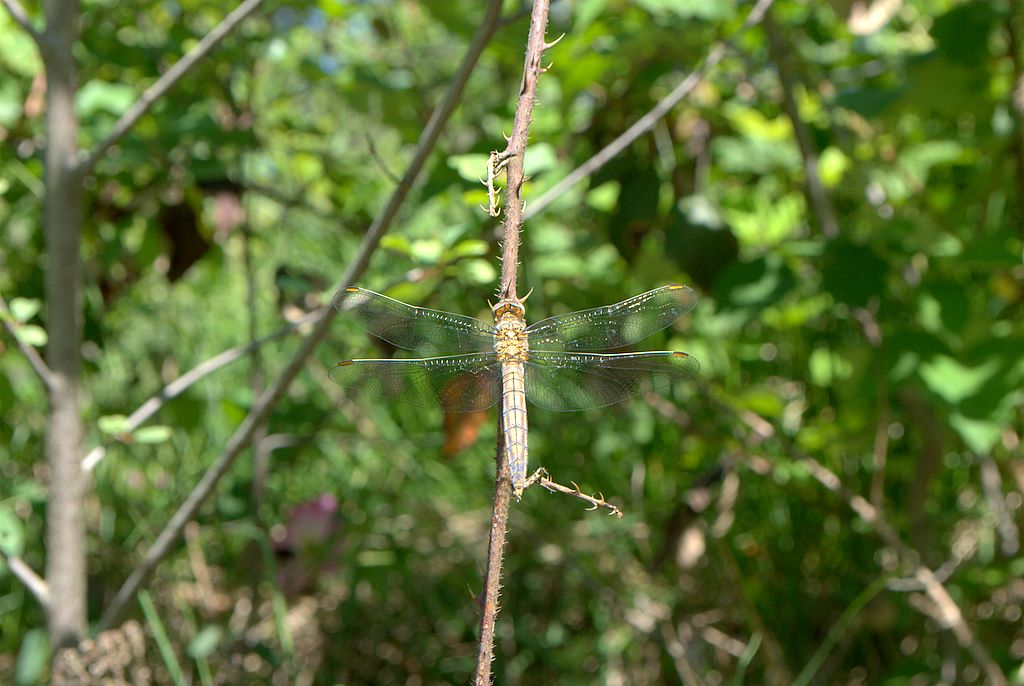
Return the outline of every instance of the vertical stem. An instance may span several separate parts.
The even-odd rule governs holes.
[[[47,362],[54,375],[49,395],[50,408],[46,438],[46,451],[50,469],[50,489],[47,506],[46,573],[52,600],[48,626],[53,647],[78,644],[86,628],[86,603],[85,530],[83,508],[86,478],[81,468],[82,424],[79,407],[79,388],[81,327],[79,262],[82,218],[82,187],[76,165],[78,125],[74,109],[77,75],[72,49],[76,36],[79,8],[77,0],[46,0],[47,27],[43,36],[43,53],[47,82],[44,224],[47,258],[45,284],[48,312]]]
[[[499,297],[517,301],[516,286],[520,233],[523,220],[522,185],[524,178],[524,160],[529,126],[532,119],[532,110],[536,96],[538,77],[542,72],[541,61],[546,45],[544,39],[548,16],[548,0],[536,0],[532,12],[522,81],[511,134],[504,155],[507,159],[506,173],[507,177],[504,228],[505,229],[500,293]]]
[[[838,224],[833,207],[820,177],[818,155],[806,124],[800,117],[799,110],[794,93],[796,80],[790,67],[791,54],[775,22],[771,8],[764,14],[764,24],[771,56],[777,67],[782,88],[783,108],[791,122],[804,165],[804,189],[809,207],[816,216],[823,235],[827,238],[833,238],[839,234]]]
[[[524,175],[523,163],[534,101],[536,96],[538,77],[542,73],[541,58],[547,46],[544,39],[549,7],[549,0],[535,0],[529,29],[523,75],[511,135],[508,140],[508,145],[501,157],[506,160],[505,214],[504,225],[505,229],[499,297],[519,302],[516,289],[520,233],[523,221],[521,192]],[[502,562],[511,494],[510,472],[505,453],[503,427],[499,426],[496,450],[496,479],[484,590],[481,602],[481,617],[477,664],[474,681],[477,686],[486,686],[490,684]]]

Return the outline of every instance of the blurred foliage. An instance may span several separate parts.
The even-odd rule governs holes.
[[[624,507],[622,521],[586,511],[575,501],[532,488],[512,513],[495,663],[496,683],[790,683],[813,663],[811,684],[981,683],[985,677],[920,588],[897,582],[910,572],[894,549],[807,469],[811,457],[877,506],[928,566],[945,571],[947,588],[996,665],[1021,683],[1024,557],[1019,548],[1024,470],[1021,449],[1024,361],[1022,18],[1018,1],[910,0],[866,3],[777,0],[772,14],[796,82],[788,87],[819,158],[818,175],[839,220],[839,236],[826,236],[804,190],[806,170],[765,32],[756,27],[655,129],[531,221],[524,232],[520,293],[532,288],[528,318],[610,303],[671,281],[701,289],[704,301],[688,319],[643,347],[685,349],[702,362],[701,380],[670,395],[574,416],[531,413],[531,461]],[[270,3],[188,74],[99,165],[87,184],[83,360],[87,449],[106,441],[112,448],[96,470],[88,508],[90,615],[94,620],[249,409],[257,385],[282,368],[297,346],[287,337],[192,386],[143,429],[126,435],[124,418],[168,382],[220,351],[272,331],[324,300],[391,190],[475,30],[482,8],[474,2],[345,3]],[[326,367],[377,345],[350,323],[342,322],[273,413],[268,428],[269,474],[247,457],[231,471],[132,614],[146,624],[148,664],[155,682],[336,684],[467,683],[472,669],[493,474],[494,420],[462,424],[371,398],[348,398],[327,380]],[[547,35],[566,35],[547,55],[527,154],[527,204],[627,128],[679,82],[719,38],[735,35],[750,5],[716,0],[555,2]],[[520,13],[493,37],[419,185],[360,283],[408,302],[485,317],[497,277],[498,226],[484,215],[483,162],[511,125],[528,19]],[[32,42],[0,13],[0,287],[24,343],[46,346],[41,215],[44,84]],[[134,98],[220,20],[225,7],[210,2],[85,2],[79,47],[81,143],[94,146]],[[11,337],[0,338],[0,546],[42,570],[46,488],[44,391]],[[47,649],[40,608],[4,566],[0,568],[0,683],[43,683]],[[313,544],[297,546],[296,512],[312,518]],[[460,450],[442,450],[458,430]]]

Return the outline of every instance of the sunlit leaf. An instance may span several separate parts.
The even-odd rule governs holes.
[[[212,655],[219,645],[224,634],[224,630],[219,625],[206,625],[191,639],[186,649],[189,656],[195,659],[203,659]]]
[[[103,416],[98,419],[97,424],[100,430],[104,433],[115,435],[125,433],[128,429],[128,418],[123,415],[116,414]]]
[[[33,325],[20,326],[16,331],[19,339],[31,346],[36,347],[41,347],[46,345],[48,341],[48,336],[46,330],[39,326]]]
[[[17,322],[26,322],[34,317],[42,309],[42,301],[38,299],[18,298],[12,298],[9,304],[11,313]]]
[[[51,650],[46,630],[40,627],[36,627],[27,630],[23,636],[14,670],[14,682],[16,686],[30,686],[39,683],[46,673],[50,660]]]
[[[172,430],[169,426],[155,425],[141,427],[132,433],[133,437],[136,443],[153,444],[168,441],[172,435]]]

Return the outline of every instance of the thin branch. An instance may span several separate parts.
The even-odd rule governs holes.
[[[42,35],[33,25],[30,18],[24,8],[18,0],[0,0],[15,21],[33,40],[42,53],[43,47],[43,40]]]
[[[603,494],[597,495],[591,495],[583,493],[579,485],[572,481],[572,488],[550,480],[547,470],[540,468],[527,481],[527,486],[537,484],[552,492],[557,492],[575,497],[591,505],[589,509],[594,510],[601,508],[609,510],[608,514],[622,519],[623,513],[620,508],[609,503],[604,499]]]
[[[711,49],[703,63],[692,71],[667,95],[635,123],[608,145],[573,171],[531,203],[524,216],[527,220],[535,216],[577,183],[597,171],[643,134],[652,129],[656,123],[697,86],[705,74],[722,60],[729,51],[729,45],[752,26],[760,22],[768,8],[775,0],[759,0],[751,10],[739,31],[728,43],[720,42]]]
[[[265,344],[278,339],[317,320],[323,316],[323,308],[309,313],[300,319],[268,335],[253,341],[246,345],[230,348],[203,362],[171,382],[147,400],[127,417],[124,433],[130,434],[151,418],[169,401],[177,397],[194,384],[209,375],[245,356]],[[91,472],[108,452],[109,445],[101,445],[92,449],[82,461],[83,471]]]
[[[0,321],[14,339],[16,344],[48,391],[52,389],[54,384],[52,372],[35,348],[23,341],[19,335],[14,319],[4,298],[0,294]]]
[[[818,154],[807,126],[801,117],[794,92],[797,84],[790,66],[792,55],[773,18],[772,11],[765,13],[764,22],[770,52],[778,70],[779,80],[782,88],[783,108],[792,125],[794,135],[804,163],[804,188],[808,204],[817,217],[822,233],[827,238],[832,238],[838,235],[839,231],[838,221],[833,207],[820,176]]]
[[[989,508],[996,521],[996,527],[1001,539],[1001,550],[1003,554],[1009,557],[1015,556],[1020,548],[1020,533],[1003,493],[1002,480],[997,463],[990,455],[980,457],[980,474],[983,491],[989,504]]]
[[[101,618],[100,630],[114,625],[141,587],[146,583],[158,564],[169,554],[185,527],[213,491],[216,485],[251,439],[256,429],[269,415],[325,335],[336,311],[331,307],[317,311],[312,330],[288,365],[256,401],[246,417],[196,486],[164,528],[115,596]],[[451,84],[421,135],[414,156],[400,182],[368,230],[354,259],[338,283],[338,288],[351,284],[364,272],[382,237],[390,226],[435,146],[443,127],[450,117],[462,95],[466,84],[483,50],[495,31],[501,0],[491,0],[482,23]]]
[[[903,541],[881,512],[864,498],[851,490],[842,482],[838,475],[813,458],[790,445],[789,450],[820,484],[842,498],[852,510],[873,528],[878,536],[897,553],[902,563],[922,585],[925,592],[939,610],[944,628],[950,629],[961,645],[968,650],[987,676],[987,682],[996,686],[1007,686],[1007,680],[982,643],[978,641],[965,619],[961,610],[933,570],[920,563],[921,556],[913,547]],[[766,463],[771,471],[775,469],[774,461],[762,457],[757,459],[758,464]],[[744,417],[737,415],[741,422]]]
[[[51,600],[48,584],[19,556],[9,554],[0,547],[0,556],[14,576],[23,583],[40,604],[44,610],[49,611]]]
[[[516,293],[517,282],[518,252],[522,222],[522,186],[524,175],[524,159],[528,134],[539,76],[542,72],[541,59],[546,47],[544,34],[547,25],[549,4],[548,0],[535,0],[528,34],[524,68],[512,130],[505,151],[491,158],[491,165],[504,162],[506,167],[504,241],[499,292],[499,298],[520,302]],[[476,686],[490,686],[503,555],[511,494],[510,467],[506,458],[503,426],[499,426],[496,448],[496,478],[481,613],[477,662],[474,680]]]
[[[220,42],[261,4],[264,0],[244,0],[237,8],[230,13],[189,51],[142,93],[138,100],[127,109],[114,125],[109,135],[91,151],[80,159],[78,169],[82,175],[88,174],[99,160],[110,148],[121,140],[151,107],[160,98],[166,93],[203,58],[209,54]]]
[[[548,1],[536,0],[532,11],[522,81],[511,134],[504,152],[499,155],[499,161],[505,163],[506,170],[504,236],[501,279],[499,297],[517,302],[516,286],[520,233],[523,221],[522,185],[524,178],[524,160],[529,127],[535,100],[539,75],[544,71],[541,65],[542,56],[547,46],[544,39],[548,13]]]
[[[368,151],[380,170],[389,181],[394,184],[399,183],[399,179],[390,169],[385,161],[381,157],[376,148],[373,138],[370,134],[366,134],[365,138],[367,143]]]

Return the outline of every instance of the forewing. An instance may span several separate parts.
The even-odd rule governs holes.
[[[573,411],[603,407],[650,391],[668,387],[676,380],[692,378],[699,372],[699,363],[688,354],[679,352],[646,352],[615,354],[543,352],[531,351],[526,366],[526,398],[537,406],[554,411]]]
[[[493,350],[495,328],[474,318],[454,313],[416,307],[366,289],[351,287],[338,291],[333,298],[333,306],[343,314],[351,315],[364,330],[398,347],[428,354],[442,354]]]
[[[667,285],[612,305],[562,314],[539,321],[527,328],[530,350],[606,350],[631,345],[669,326],[681,316],[695,307],[698,297],[695,291],[683,285]]]
[[[420,359],[358,359],[340,362],[333,367],[329,374],[331,380],[348,390],[368,396],[382,396],[429,409],[441,409],[447,412],[468,412],[484,410],[494,405],[500,396],[500,367],[493,353],[472,354]]]

